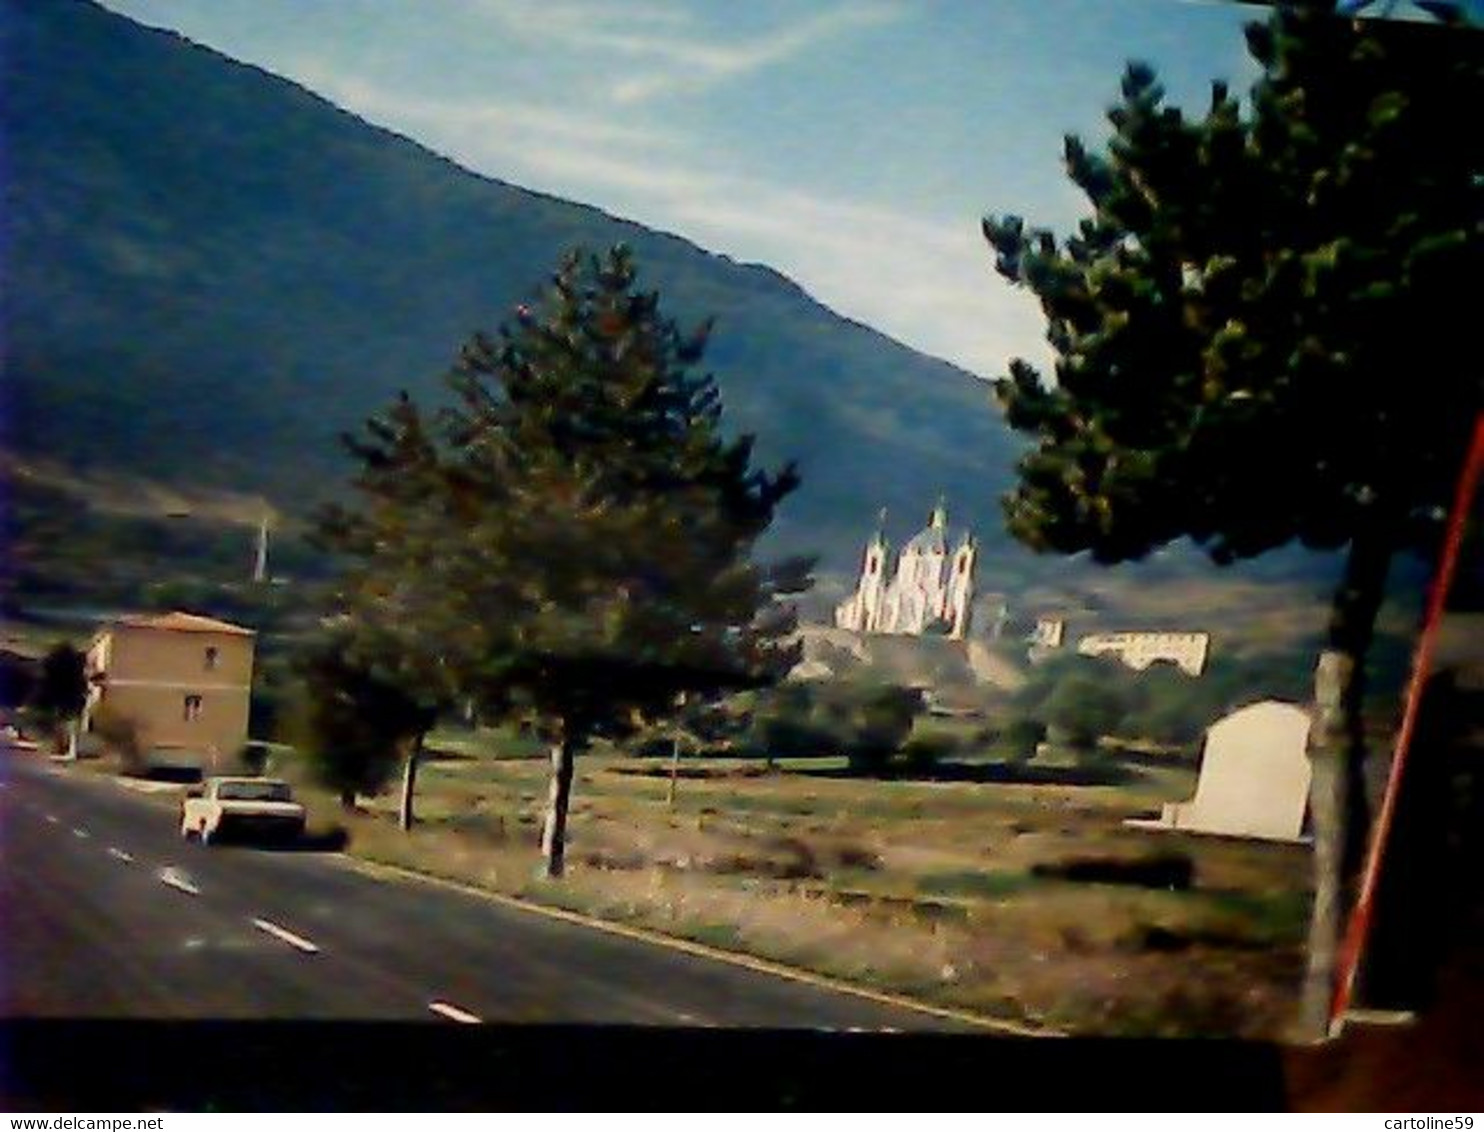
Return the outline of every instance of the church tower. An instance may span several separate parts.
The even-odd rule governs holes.
[[[838,627],[860,632],[879,632],[883,609],[883,597],[887,584],[886,575],[891,551],[884,533],[886,512],[884,508],[879,516],[878,527],[864,549],[861,571],[856,591],[849,600],[836,610],[836,623]]]
[[[944,621],[949,625],[949,636],[953,639],[964,639],[968,633],[973,597],[973,584],[974,568],[977,555],[977,545],[971,535],[966,532],[952,556]]]
[[[860,630],[872,633],[877,630],[881,615],[882,598],[886,583],[886,574],[889,557],[889,547],[884,534],[884,514],[883,521],[866,547],[859,590],[860,610]]]

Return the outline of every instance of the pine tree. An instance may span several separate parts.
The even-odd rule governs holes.
[[[316,652],[307,659],[322,682],[338,675],[348,680],[341,692],[354,698],[366,683],[393,689],[412,706],[396,718],[409,720],[413,729],[394,737],[404,759],[398,824],[406,831],[414,824],[416,782],[427,731],[456,693],[458,677],[457,649],[463,638],[455,595],[442,589],[437,580],[447,545],[459,537],[456,517],[447,512],[446,480],[435,431],[405,391],[386,411],[366,421],[360,433],[341,438],[360,468],[353,484],[360,506],[331,505],[321,518],[317,541],[338,555],[344,568],[333,598],[331,643],[323,647],[342,654],[337,660]]]
[[[792,609],[778,599],[807,587],[809,565],[796,560],[765,568],[752,560],[755,544],[799,479],[791,466],[772,474],[752,468],[753,438],[723,435],[719,392],[712,376],[698,372],[710,326],[687,334],[661,313],[657,295],[639,291],[630,254],[621,247],[602,257],[568,254],[535,309],[521,307],[513,324],[467,343],[449,380],[456,399],[431,428],[405,396],[358,446],[372,507],[335,517],[336,540],[355,562],[346,604],[370,653],[402,658],[402,670],[430,694],[467,696],[486,719],[518,720],[537,729],[551,743],[552,777],[542,842],[549,874],[561,875],[574,759],[595,737],[617,735],[673,713],[682,694],[710,695],[772,682],[796,663]]]
[[[1104,153],[1066,139],[1067,172],[1093,206],[1076,235],[1063,241],[1012,216],[984,222],[1000,275],[1038,295],[1057,360],[1054,385],[1021,359],[995,387],[1009,423],[1036,438],[1005,506],[1009,530],[1034,548],[1119,562],[1188,535],[1222,565],[1291,543],[1346,552],[1316,681],[1312,741],[1316,892],[1304,1013],[1310,1031],[1320,1028],[1329,1002],[1348,848],[1357,843],[1365,662],[1392,558],[1402,550],[1431,548],[1483,394],[1478,367],[1464,364],[1471,303],[1484,265],[1484,135],[1454,124],[1484,102],[1484,70],[1477,41],[1432,27],[1338,20],[1311,3],[1284,5],[1248,31],[1248,48],[1264,70],[1245,108],[1218,82],[1204,117],[1192,121],[1170,106],[1149,67],[1130,65]]]

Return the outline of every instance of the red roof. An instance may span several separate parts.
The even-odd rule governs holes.
[[[131,615],[120,618],[117,624],[123,627],[153,629],[181,632],[216,633],[244,636],[255,636],[255,630],[211,618],[179,611],[173,611],[168,613]]]

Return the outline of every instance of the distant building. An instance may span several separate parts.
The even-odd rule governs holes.
[[[1209,651],[1209,634],[1202,632],[1119,632],[1090,635],[1082,638],[1077,645],[1078,653],[1085,656],[1115,655],[1129,668],[1141,671],[1160,661],[1172,662],[1189,676],[1200,676],[1204,669]]]
[[[180,611],[163,614],[125,617],[99,630],[87,648],[87,666],[91,687],[83,718],[84,728],[90,730],[99,712],[105,709],[135,724],[141,748],[176,748],[198,758],[205,769],[236,756],[246,742],[255,645],[255,631],[233,624]]]
[[[883,531],[879,529],[865,547],[861,572],[855,592],[835,610],[835,626],[857,632],[915,636],[942,635],[961,640],[967,635],[972,601],[977,546],[971,535],[964,531],[951,551],[945,508],[941,504],[932,511],[928,526],[908,541],[894,561]]]
[[[1053,617],[1041,617],[1037,621],[1029,642],[1034,648],[1049,649],[1060,649],[1064,643],[1066,623],[1065,619]]]

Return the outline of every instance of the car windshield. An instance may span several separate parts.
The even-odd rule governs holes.
[[[292,801],[290,788],[286,783],[274,781],[260,782],[232,782],[219,784],[217,795],[219,799],[229,800],[270,801]]]

